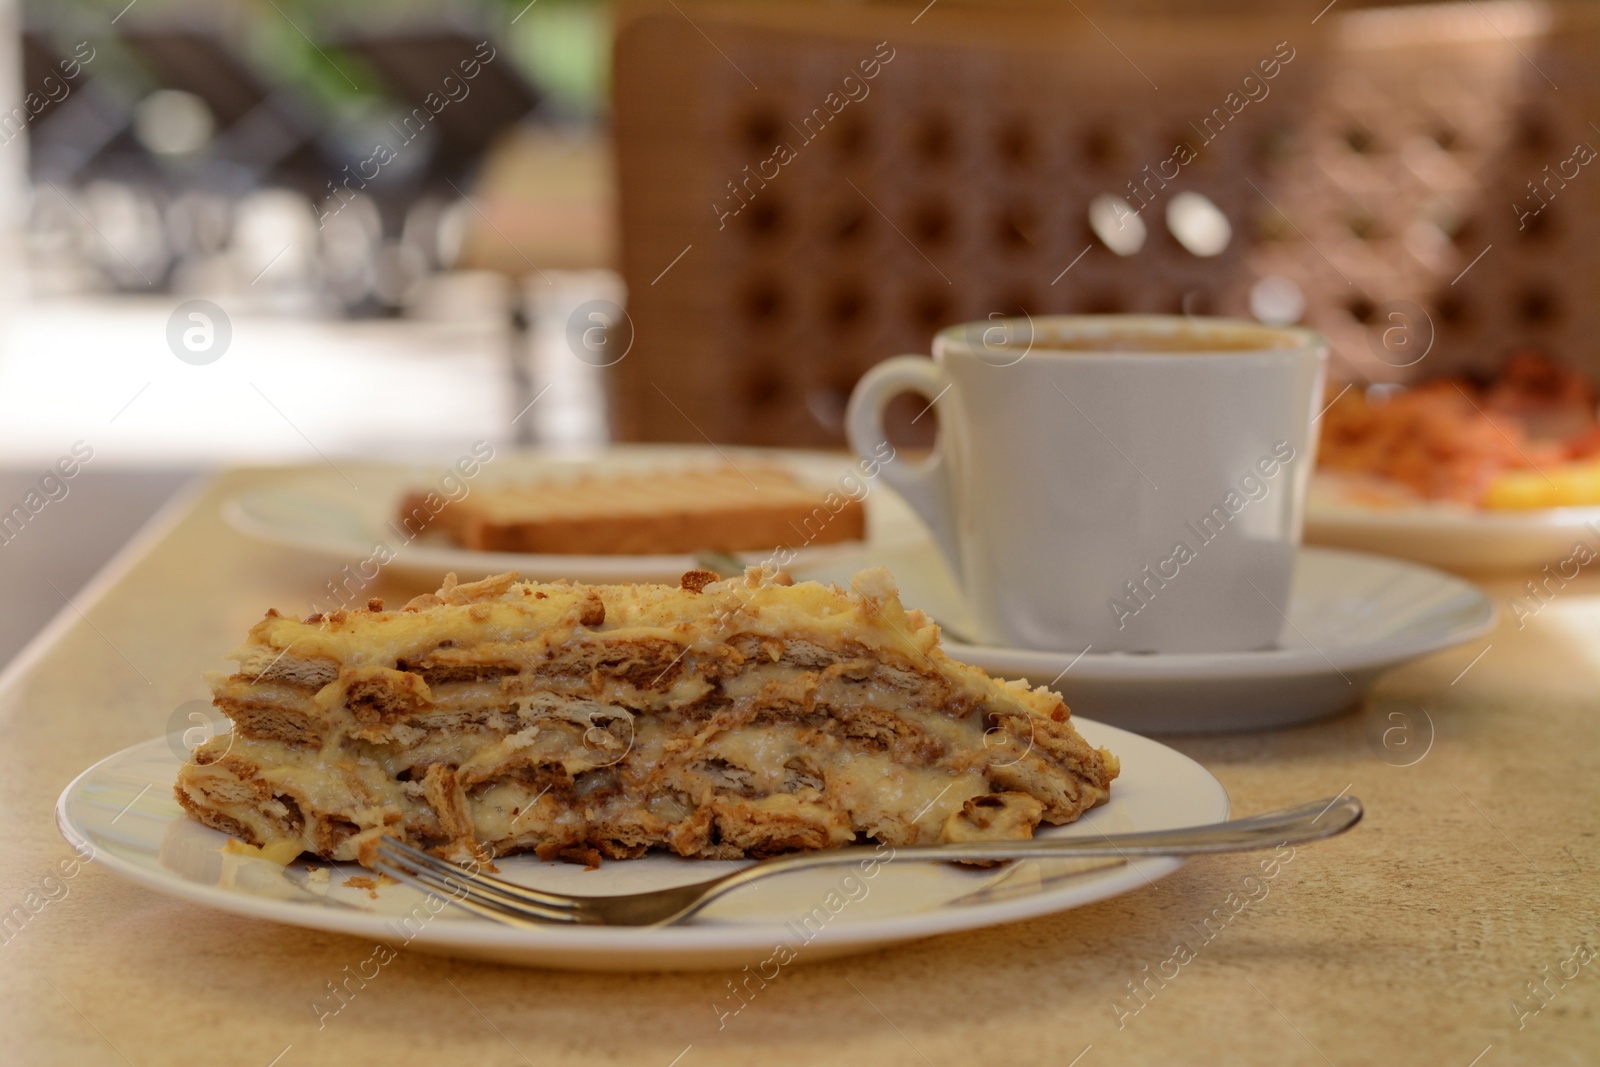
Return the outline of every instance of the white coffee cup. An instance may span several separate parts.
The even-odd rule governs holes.
[[[880,473],[921,515],[957,578],[966,599],[974,638],[987,644],[1065,651],[1184,653],[1273,648],[1285,623],[1291,573],[1301,533],[1303,500],[1315,458],[1314,418],[1320,410],[1326,342],[1313,331],[1222,319],[1127,315],[1001,319],[946,328],[933,341],[933,357],[901,356],[882,362],[861,378],[845,419],[850,444],[861,457],[881,456],[886,403],[904,391],[924,395],[937,410],[940,436],[930,457],[918,463],[902,456]]]

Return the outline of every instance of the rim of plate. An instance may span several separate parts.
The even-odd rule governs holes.
[[[1126,861],[1125,865],[1065,880],[1061,886],[1015,899],[966,906],[954,901],[922,913],[844,925],[829,934],[828,946],[876,945],[1009,923],[1086,905],[1147,885],[1180,869],[1186,859],[1156,857]],[[652,949],[692,952],[770,949],[774,936],[793,933],[779,923],[663,927],[659,928],[564,926],[527,930],[473,918],[438,927],[429,923],[410,943],[442,947],[572,950],[626,954]],[[189,881],[136,863],[100,846],[73,823],[66,810],[81,788],[104,768],[170,739],[160,736],[125,748],[95,763],[72,780],[57,799],[54,815],[59,832],[74,848],[92,847],[95,861],[136,883],[166,894],[235,914],[354,936],[393,937],[392,916],[298,902],[273,900]],[[1096,743],[1122,747],[1124,753],[1147,747],[1176,758],[1194,776],[1187,786],[1200,794],[1192,808],[1202,815],[1195,825],[1228,819],[1231,805],[1223,785],[1198,762],[1171,747],[1114,726],[1074,717],[1075,724],[1089,723]],[[1134,827],[1139,830],[1171,827]]]
[[[1305,521],[1308,526],[1355,528],[1409,529],[1423,531],[1445,528],[1491,531],[1559,530],[1600,520],[1600,504],[1519,510],[1496,510],[1472,508],[1460,504],[1420,501],[1383,507],[1336,499],[1338,480],[1319,471],[1313,478],[1323,490],[1308,493],[1305,506]]]
[[[1446,628],[1409,637],[1318,650],[1314,648],[1280,648],[1257,651],[1208,653],[1085,653],[1061,652],[946,642],[943,649],[954,658],[993,670],[990,664],[1022,665],[1045,670],[1069,658],[1075,661],[1070,669],[1077,680],[1124,680],[1153,677],[1205,680],[1327,674],[1331,671],[1378,669],[1455,646],[1491,631],[1500,618],[1495,602],[1475,584],[1424,564],[1366,552],[1317,546],[1302,546],[1300,558],[1351,557],[1365,563],[1381,564],[1400,570],[1425,572],[1442,584],[1455,586],[1460,594],[1477,602],[1476,616]]]
[[[1418,507],[1392,509],[1363,508],[1347,505],[1313,507],[1309,502],[1306,511],[1306,527],[1408,528],[1423,531],[1445,527],[1485,531],[1566,530],[1600,520],[1600,506],[1551,508],[1524,511],[1468,512],[1451,509]]]

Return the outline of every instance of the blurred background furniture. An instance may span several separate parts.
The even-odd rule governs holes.
[[[490,0],[378,7],[361,4],[166,3],[103,13],[98,3],[24,3],[24,85],[62,87],[40,97],[47,106],[26,117],[36,193],[29,236],[44,266],[34,291],[220,292],[251,300],[272,293],[274,309],[359,316],[402,314],[434,275],[454,269],[469,231],[494,226],[471,196],[487,161],[530,129],[560,128],[591,137],[597,100],[546,90],[529,61],[528,31],[547,20]],[[541,257],[536,226],[519,232],[515,278]]]
[[[0,336],[0,475],[25,486],[76,438],[94,443],[96,474],[438,451],[480,437],[511,444],[591,445],[620,438],[837,446],[844,403],[860,372],[887,355],[922,350],[943,324],[1023,312],[1146,311],[1235,314],[1320,327],[1334,340],[1337,377],[1379,383],[1448,370],[1485,371],[1517,347],[1538,346],[1599,376],[1600,173],[1577,148],[1600,143],[1600,5],[1508,0],[1381,8],[1350,0],[1310,13],[1262,1],[885,0],[736,3],[682,0],[410,0],[400,5],[353,0],[0,0],[17,24],[11,111],[0,113],[0,219],[15,227],[0,253],[6,328]],[[233,351],[208,369],[178,363],[163,337],[169,315],[194,297],[215,301],[234,321]],[[55,520],[111,529],[133,511],[84,491]],[[897,418],[904,441],[928,441],[937,419],[907,397]],[[47,567],[69,595],[94,551],[85,543]],[[175,481],[128,479],[150,510]],[[477,61],[466,90],[444,85]],[[1180,142],[1195,154],[1170,177]],[[589,348],[597,313],[606,345]]]
[[[1517,205],[1539,206],[1532,188],[1585,143],[1600,144],[1600,20],[1594,6],[1500,2],[1322,13],[1182,11],[1162,20],[1016,4],[747,5],[680,1],[636,4],[618,26],[615,93],[625,275],[637,345],[611,375],[615,431],[626,438],[838,445],[842,408],[859,373],[892,353],[924,352],[938,327],[1000,315],[1130,311],[1231,315],[1310,324],[1330,335],[1338,379],[1385,382],[1446,369],[1485,369],[1518,347],[1535,346],[1600,373],[1594,279],[1600,275],[1600,180],[1587,172],[1556,179],[1533,223],[1524,225]],[[871,81],[858,64],[892,53]],[[1277,57],[1276,76],[1267,81],[1259,64]],[[1194,161],[1171,164],[1181,143]]]
[[[573,445],[605,440],[606,426],[594,368],[568,357],[563,324],[574,307],[596,296],[622,302],[614,261],[613,181],[605,125],[606,5],[582,0],[436,0],[392,5],[352,0],[140,0],[0,0],[16,34],[15,67],[0,66],[10,110],[0,113],[0,224],[6,227],[0,364],[0,508],[16,503],[75,439],[91,443],[96,457],[68,495],[0,551],[0,596],[12,609],[0,635],[2,665],[187,477],[224,464],[430,458],[478,439]],[[204,368],[178,362],[165,339],[169,315],[194,297],[214,301],[233,322],[231,349]]]

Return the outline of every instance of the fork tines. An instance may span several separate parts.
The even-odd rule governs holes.
[[[484,917],[514,924],[535,926],[550,923],[579,923],[589,921],[578,900],[567,896],[540,891],[457,866],[391,837],[384,837],[379,842],[373,865],[375,870],[432,895],[442,896],[450,902]]]

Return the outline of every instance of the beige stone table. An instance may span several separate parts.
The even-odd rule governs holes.
[[[321,1030],[313,1003],[342,969],[371,955],[370,943],[198,909],[129,883],[92,863],[52,887],[53,900],[5,929],[0,950],[0,1064],[176,1064],[617,1064],[692,1067],[720,1064],[1075,1064],[1085,1067],[1153,1063],[1508,1065],[1600,1063],[1600,959],[1578,966],[1600,943],[1600,579],[1580,575],[1519,629],[1509,616],[1489,638],[1390,673],[1378,686],[1383,703],[1314,725],[1246,736],[1167,738],[1218,776],[1243,814],[1349,790],[1367,803],[1366,822],[1339,840],[1301,848],[1270,882],[1252,881],[1257,855],[1197,860],[1154,886],[1061,915],[788,969],[721,1030],[715,1010],[729,974],[563,974],[402,954]],[[163,732],[175,707],[204,693],[200,680],[269,604],[296,610],[331,576],[328,563],[249,541],[220,521],[217,502],[256,475],[232,472],[176,503],[55,621],[0,683],[0,912],[11,914],[73,855],[53,828],[52,805],[65,783],[95,760]],[[1163,962],[1219,908],[1230,917],[1181,967]],[[1381,743],[1389,711],[1410,709],[1416,737]],[[1504,603],[1526,575],[1486,583]],[[416,591],[394,583],[379,592],[397,598]]]

